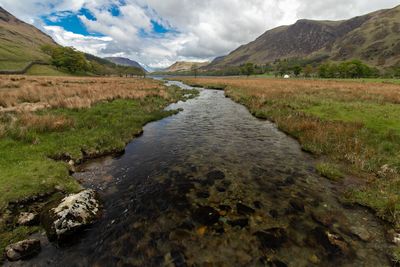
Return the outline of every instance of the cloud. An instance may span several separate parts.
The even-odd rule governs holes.
[[[392,7],[398,4],[397,0],[327,0],[323,1],[299,0],[212,0],[193,1],[173,0],[121,0],[117,1],[107,0],[34,0],[28,1],[0,0],[0,5],[27,22],[32,23],[46,31],[58,42],[64,45],[74,46],[78,49],[98,55],[116,55],[129,57],[151,67],[162,67],[172,63],[177,60],[209,60],[217,56],[224,55],[241,45],[250,42],[267,30],[280,25],[293,23],[300,18],[337,20],[364,14],[378,9]],[[60,22],[62,18],[71,14],[76,15],[86,28],[88,32],[96,33],[106,37],[85,36],[73,33],[62,28],[62,25],[54,26],[43,26],[39,18],[43,16],[48,16],[49,21]],[[166,31],[159,31],[154,27],[156,23]],[[83,8],[88,11],[88,14],[80,12]]]
[[[57,43],[66,46],[71,46],[71,43],[78,50],[93,54],[98,54],[98,52],[106,48],[108,43],[113,41],[111,37],[101,37],[85,36],[80,34],[76,34],[65,30],[59,26],[44,26],[45,31],[49,33]]]

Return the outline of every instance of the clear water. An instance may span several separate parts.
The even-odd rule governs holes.
[[[181,113],[144,126],[144,135],[129,144],[124,155],[118,158],[107,158],[86,164],[76,176],[84,185],[98,190],[104,202],[104,214],[102,220],[86,231],[82,236],[79,243],[66,248],[56,248],[50,244],[45,244],[43,251],[38,257],[28,262],[14,264],[25,266],[290,266],[389,266],[388,249],[383,225],[365,209],[344,207],[338,200],[338,193],[330,182],[315,173],[313,158],[301,150],[297,142],[280,131],[271,123],[254,118],[244,107],[233,102],[220,91],[199,89],[201,94],[195,99],[171,105],[169,109],[183,108]],[[177,82],[169,82],[185,88],[189,87]]]

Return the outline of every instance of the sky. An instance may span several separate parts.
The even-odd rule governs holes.
[[[380,9],[393,7],[400,4],[397,0],[326,0],[322,1],[308,0],[113,0],[0,0],[0,5],[18,18],[37,27],[49,35],[58,43],[65,46],[72,46],[79,50],[103,57],[108,56],[120,56],[129,58],[138,62],[150,69],[164,68],[177,61],[209,61],[216,57],[227,54],[238,47],[255,39],[266,31],[275,27],[294,23],[299,19],[341,20],[368,13]]]

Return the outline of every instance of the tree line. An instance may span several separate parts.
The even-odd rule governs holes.
[[[254,64],[250,62],[237,66],[228,66],[222,69],[208,71],[196,72],[196,74],[215,76],[232,76],[243,75],[248,76],[253,75],[268,74],[277,77],[282,77],[285,75],[291,75],[297,77],[304,77],[308,78],[312,77],[327,78],[376,78],[380,77],[389,78],[400,78],[400,65],[382,70],[375,67],[370,66],[359,60],[351,60],[338,63],[330,62],[324,62],[326,58],[321,58],[316,62],[312,62],[308,60],[298,59],[291,59],[277,60],[273,62],[262,65]],[[188,72],[187,75],[192,75],[192,72]]]
[[[145,71],[139,68],[127,66],[123,66],[117,65],[109,61],[97,57],[92,55],[83,53],[71,47],[67,47],[48,45],[42,46],[42,51],[49,55],[51,58],[51,64],[58,69],[71,73],[76,74],[85,74],[89,73],[91,74],[104,76],[107,75],[130,76],[144,76],[146,75]]]

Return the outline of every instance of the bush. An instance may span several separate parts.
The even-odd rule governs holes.
[[[319,77],[324,78],[370,78],[379,76],[379,70],[371,67],[358,60],[351,60],[353,61],[348,61],[340,63],[341,64],[328,63],[320,65],[318,72]]]

